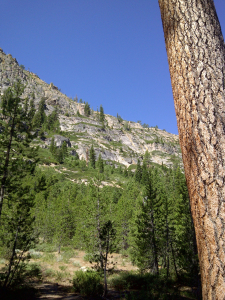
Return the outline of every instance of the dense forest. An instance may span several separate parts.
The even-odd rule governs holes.
[[[23,86],[18,82],[14,87],[7,89],[1,99],[0,126],[0,257],[6,262],[0,273],[1,286],[5,289],[15,286],[27,271],[30,255],[30,249],[42,250],[52,246],[58,253],[62,252],[63,247],[85,250],[87,258],[104,279],[106,294],[108,273],[113,270],[113,266],[109,267],[109,253],[119,253],[128,256],[133,264],[138,267],[138,273],[142,276],[151,274],[155,278],[161,278],[165,282],[172,280],[178,281],[187,280],[194,286],[198,286],[198,261],[195,234],[190,211],[188,191],[183,170],[176,161],[172,168],[151,163],[151,154],[146,151],[142,161],[138,160],[135,170],[112,162],[104,162],[100,154],[97,158],[94,149],[90,144],[89,160],[79,159],[78,155],[70,155],[65,141],[60,148],[55,145],[54,137],[48,150],[39,149],[35,144],[35,140],[44,138],[45,134],[60,133],[57,109],[47,116],[45,112],[44,98],[39,105],[39,109],[35,112],[32,94],[29,99],[22,99]],[[78,174],[89,174],[89,182],[77,183],[69,177],[71,173]],[[99,115],[104,127],[104,112],[102,106]],[[86,104],[86,115],[90,114],[90,106]],[[112,184],[102,185],[103,181],[112,182]],[[67,168],[67,174],[61,172],[62,168]],[[117,177],[117,185],[113,184],[113,179]]]

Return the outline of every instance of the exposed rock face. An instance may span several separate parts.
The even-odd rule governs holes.
[[[67,146],[67,147],[71,147],[71,144],[69,138],[64,137],[60,135],[54,135],[54,138],[55,146],[59,148],[60,147],[62,147],[64,141],[66,142]],[[47,144],[49,146],[51,144],[52,138],[48,138],[45,140],[45,144]]]
[[[115,116],[105,115],[105,127],[103,130],[102,125],[99,121],[97,112],[93,112],[89,118],[84,116],[84,104],[76,102],[61,93],[59,89],[52,83],[48,84],[40,79],[36,74],[25,70],[19,66],[17,61],[10,54],[6,55],[0,48],[0,92],[1,94],[18,79],[26,86],[24,92],[23,97],[30,97],[33,95],[36,108],[38,108],[40,100],[44,97],[46,104],[46,113],[47,115],[53,111],[56,106],[58,108],[61,131],[65,132],[65,136],[54,135],[56,146],[60,147],[65,140],[68,147],[71,147],[71,153],[78,153],[79,157],[86,159],[87,153],[93,143],[97,157],[101,153],[102,158],[110,162],[112,161],[120,163],[126,166],[137,163],[137,158],[142,159],[147,149],[151,154],[152,161],[159,164],[169,165],[173,164],[171,158],[177,158],[181,163],[181,157],[178,136],[155,128],[144,128],[138,123],[118,120]],[[41,147],[49,147],[51,140],[49,137]],[[128,125],[128,131],[125,125]],[[78,116],[78,111],[81,116]]]

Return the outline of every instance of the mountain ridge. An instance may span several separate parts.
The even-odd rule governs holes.
[[[15,82],[18,78],[25,87],[22,97],[33,97],[34,101],[35,109],[37,109],[42,98],[44,98],[46,105],[45,114],[49,115],[56,107],[58,111],[61,133],[63,137],[69,138],[70,142],[71,153],[77,153],[80,159],[88,159],[87,153],[93,143],[97,158],[101,154],[102,159],[110,163],[114,162],[128,167],[137,164],[138,159],[142,161],[145,152],[148,151],[151,155],[151,162],[158,164],[163,164],[169,167],[175,162],[182,164],[181,155],[178,136],[159,129],[156,127],[143,127],[140,123],[123,120],[121,117],[115,117],[108,114],[104,114],[105,119],[103,124],[99,119],[99,113],[93,110],[89,117],[85,116],[85,103],[79,103],[63,94],[53,83],[48,84],[33,73],[23,68],[11,54],[5,54],[0,47],[0,92],[2,96],[4,91]],[[50,143],[50,137],[39,141],[40,148],[48,148]]]

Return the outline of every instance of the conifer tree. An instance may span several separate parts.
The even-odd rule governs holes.
[[[132,218],[135,210],[140,199],[139,200],[140,193],[140,189],[137,183],[132,180],[128,183],[128,184],[122,195],[119,199],[117,205],[117,211],[116,220],[117,228],[116,226],[117,234],[117,238],[118,248],[122,250],[122,251],[126,251],[128,249],[129,245],[129,234],[130,236]]]
[[[101,155],[100,153],[97,161],[97,167],[99,168],[99,172],[102,173],[104,172],[104,165],[103,160],[101,156]]]
[[[95,153],[93,145],[93,143],[90,149],[89,158],[91,167],[95,169],[96,156]]]
[[[57,147],[56,149],[56,147],[54,137],[52,137],[51,142],[49,149],[52,154],[55,155]]]
[[[91,113],[90,104],[89,106],[88,102],[85,103],[84,112],[85,116],[89,117]]]
[[[13,282],[14,278],[22,272],[25,262],[28,258],[28,250],[33,247],[36,242],[37,244],[37,236],[34,230],[34,218],[32,214],[32,210],[34,205],[34,193],[31,192],[32,190],[29,184],[30,179],[28,175],[23,182],[20,181],[20,188],[11,192],[8,196],[8,200],[10,201],[11,205],[3,205],[3,209],[1,226],[0,233],[0,246],[5,254],[5,258],[8,260],[7,269],[6,274],[5,272],[3,287],[6,288],[10,286]],[[21,251],[15,251],[19,249]]]
[[[32,127],[32,120],[34,111],[31,103],[29,108],[28,99],[20,98],[24,90],[24,86],[18,81],[11,87],[6,90],[2,96],[0,116],[0,183],[0,238],[1,248],[7,250],[7,255],[8,263],[3,286],[6,288],[12,283],[14,276],[20,268],[20,264],[26,257],[25,253],[31,245],[34,240],[33,229],[33,218],[31,214],[31,210],[33,206],[34,195],[32,193],[32,189],[29,183],[35,168],[36,162],[37,151],[34,147],[30,147],[30,143],[33,137],[31,133]],[[22,254],[17,254],[15,250],[19,248]],[[7,199],[7,203],[3,200]]]
[[[57,108],[55,108],[52,112],[47,118],[46,125],[46,129],[56,132],[59,132],[60,130],[60,126],[58,112]]]
[[[138,211],[140,213],[136,213],[134,221],[135,223],[132,230],[131,239],[132,246],[131,251],[131,256],[133,261],[138,265],[141,270],[150,270],[154,273],[158,273],[159,267],[160,246],[161,236],[160,232],[159,227],[160,210],[161,202],[159,198],[157,199],[155,184],[154,172],[152,172],[148,181],[145,182],[145,190],[143,199],[139,203],[140,207]]]
[[[135,174],[135,179],[137,182],[141,182],[142,174],[142,168],[140,164],[140,160],[138,158]]]
[[[29,145],[33,137],[31,133],[32,127],[32,120],[34,111],[31,105],[31,109],[29,109],[27,99],[22,99],[21,96],[25,87],[18,81],[14,84],[12,88],[9,88],[3,93],[0,110],[0,129],[1,127],[0,136],[0,220],[1,216],[4,198],[7,195],[14,189],[15,191],[19,184],[19,179],[21,179],[25,176],[33,171],[35,166],[37,151],[34,147],[32,149]]]
[[[97,263],[99,268],[103,270],[105,265],[107,262],[107,253],[111,252],[113,248],[113,243],[114,237],[112,223],[112,213],[110,213],[109,207],[106,203],[106,197],[102,193],[99,187],[100,183],[99,179],[96,179],[89,185],[87,195],[83,200],[79,215],[80,217],[76,231],[76,240],[83,241],[83,245],[89,255],[89,261]],[[105,236],[108,230],[110,240]],[[109,221],[111,225],[109,227]]]
[[[146,150],[144,156],[143,160],[143,164],[146,164],[147,167],[151,166],[150,165],[151,159],[151,155],[148,150]]]
[[[149,175],[148,171],[145,160],[143,163],[142,170],[142,172],[141,183],[146,186],[148,183],[149,179]]]
[[[105,120],[104,110],[102,105],[100,105],[100,112],[99,117],[99,121],[103,123]]]
[[[63,141],[62,147],[60,148],[62,148],[62,152],[63,160],[68,156],[68,152],[67,145],[66,141]]]
[[[224,197],[225,160],[224,153],[225,120],[224,118],[225,104],[224,81],[225,49],[224,40],[213,0],[198,1],[194,0],[159,0],[166,46],[178,126],[180,142],[184,166],[190,198],[192,215],[195,226],[201,272],[203,299],[222,299],[221,292],[225,290],[225,283],[224,260],[225,252],[224,248],[225,238],[221,226],[224,222],[224,205],[221,201]]]
[[[33,126],[37,128],[40,128],[46,121],[46,116],[45,111],[46,107],[45,100],[46,99],[42,98],[39,104],[38,110],[36,114],[34,115],[33,122]]]

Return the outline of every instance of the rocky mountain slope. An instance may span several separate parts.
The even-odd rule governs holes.
[[[88,160],[88,151],[93,143],[97,157],[101,153],[102,158],[109,162],[116,162],[128,167],[137,163],[137,159],[143,159],[144,153],[148,150],[151,155],[151,161],[158,164],[163,164],[168,166],[172,165],[175,160],[181,163],[181,154],[178,136],[156,128],[145,128],[139,123],[125,121],[120,118],[105,114],[104,127],[99,120],[99,114],[93,110],[90,116],[86,117],[84,113],[84,103],[79,103],[63,94],[53,83],[48,84],[42,80],[35,74],[26,70],[18,64],[17,60],[9,54],[6,55],[0,47],[0,93],[3,94],[4,90],[13,84],[16,80],[20,79],[25,86],[23,97],[29,97],[34,96],[35,107],[38,108],[40,100],[44,97],[46,104],[46,115],[50,114],[56,106],[58,108],[62,138],[58,137],[60,145],[60,139],[63,140],[63,132],[67,137],[67,144],[71,149],[70,154],[77,152],[80,159]],[[49,148],[51,138],[47,138],[39,143],[42,148]]]

